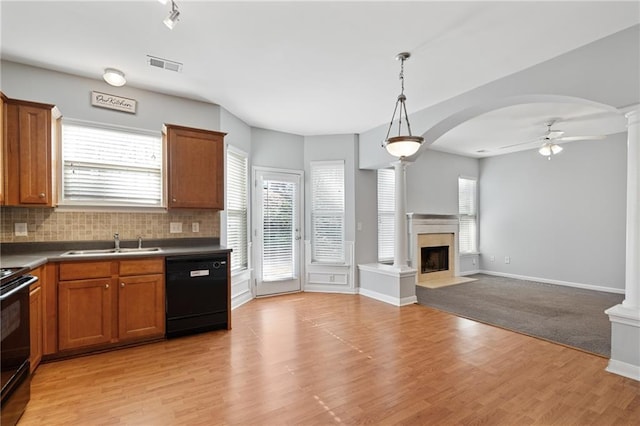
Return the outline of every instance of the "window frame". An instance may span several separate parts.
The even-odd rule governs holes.
[[[166,212],[166,153],[165,142],[161,131],[157,131],[83,120],[65,117],[61,121],[56,146],[56,159],[59,165],[56,169],[57,183],[57,203],[56,210],[65,211],[99,211],[156,212]],[[72,200],[65,197],[64,183],[65,185],[64,130],[65,125],[98,129],[153,137],[158,139],[158,152],[161,157],[159,163],[159,204],[148,204],[104,201],[98,200]]]
[[[471,250],[463,251],[462,244],[462,238],[463,230],[462,226],[459,226],[459,248],[458,250],[460,255],[474,255],[479,253],[479,228],[478,195],[478,181],[477,177],[459,175],[458,178],[458,216],[460,225],[462,224],[463,218],[472,219],[475,231],[472,237],[472,245]],[[472,204],[473,208],[473,213],[461,213],[461,180],[474,181],[474,187]]]
[[[377,169],[376,174],[376,181],[377,217],[377,258],[379,263],[390,264],[394,262],[395,244],[395,169],[384,168],[386,169]],[[386,188],[386,192],[391,198],[391,210],[381,210],[381,196],[380,192],[381,188],[381,173],[389,174],[391,178],[391,183],[390,188]],[[390,255],[386,256],[381,256],[381,243],[383,239],[383,235],[381,235],[381,227],[383,218],[390,218],[390,222],[388,226],[390,227],[390,240],[385,233],[387,244],[391,243]]]
[[[235,155],[243,158],[245,162],[245,211],[245,236],[246,236],[244,257],[247,262],[239,268],[233,268],[234,262],[231,262],[231,275],[241,274],[251,268],[250,243],[251,239],[250,226],[251,203],[250,198],[250,172],[249,155],[245,152],[229,144],[226,144],[225,163],[225,215],[226,219],[225,228],[226,241],[227,247],[230,247],[229,240],[229,214],[232,210],[228,201],[229,190],[229,155]],[[230,254],[233,257],[235,250]]]
[[[310,162],[310,226],[311,233],[310,238],[310,258],[310,264],[329,265],[342,265],[346,264],[346,248],[345,246],[346,226],[346,166],[344,160],[326,160],[324,161],[314,161]],[[331,166],[340,166],[342,174],[342,210],[322,209],[315,209],[315,195],[314,175],[320,168],[328,168]],[[334,258],[318,259],[316,252],[316,217],[334,218],[338,217],[341,225],[340,234],[341,246],[339,250],[340,256]]]

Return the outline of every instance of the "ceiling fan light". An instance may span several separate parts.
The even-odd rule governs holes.
[[[107,68],[104,72],[103,77],[106,82],[111,85],[117,87],[123,86],[126,82],[125,76],[123,72],[119,70],[112,68]]]
[[[560,153],[563,149],[564,148],[557,144],[551,144],[550,148],[553,155]]]
[[[161,4],[166,5],[169,1],[170,0],[158,0]]]
[[[549,156],[552,154],[552,150],[550,145],[549,143],[545,143],[538,151],[541,155],[545,156]]]
[[[416,136],[398,136],[389,138],[386,142],[386,149],[389,154],[393,156],[401,158],[410,156],[416,153],[424,140],[424,138]]]

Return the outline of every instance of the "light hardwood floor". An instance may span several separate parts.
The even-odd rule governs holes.
[[[19,425],[131,425],[292,424],[396,424],[609,425],[639,424],[640,416],[640,383],[605,372],[607,359],[416,305],[399,308],[357,295],[302,293],[251,301],[233,312],[233,331],[218,331],[112,352],[41,365],[33,378],[31,400]]]

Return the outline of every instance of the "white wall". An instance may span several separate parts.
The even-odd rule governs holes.
[[[127,85],[120,87],[112,87],[102,80],[91,79],[2,60],[1,65],[1,90],[7,97],[56,105],[64,117],[161,132],[163,124],[173,124],[210,130],[220,130],[220,107],[216,105],[134,88]],[[90,95],[92,90],[137,100],[137,113],[133,114],[91,106]]]
[[[481,269],[493,272],[587,286],[596,289],[624,289],[625,253],[626,171],[626,133],[611,136],[601,141],[581,141],[564,144],[565,151],[548,161],[532,150],[480,160],[480,235]],[[510,256],[510,264],[505,264],[505,256]],[[496,261],[489,261],[492,255]]]

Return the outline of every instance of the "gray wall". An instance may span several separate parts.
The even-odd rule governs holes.
[[[408,166],[406,170],[407,196],[407,212],[423,214],[458,214],[458,176],[479,177],[479,164],[477,159],[450,154],[428,149],[421,154],[416,161]]]
[[[220,108],[220,131],[227,133],[225,137],[225,143],[233,146],[248,154],[250,157],[251,147],[251,127],[236,117],[224,108]]]
[[[480,235],[481,269],[489,271],[617,289],[624,289],[626,198],[626,133],[611,136],[601,141],[582,141],[564,144],[565,151],[548,161],[533,150],[480,160]],[[510,256],[510,263],[505,265],[504,256]],[[496,261],[490,262],[490,256],[494,256]]]
[[[216,105],[134,88],[129,86],[114,87],[101,80],[96,80],[6,61],[1,61],[1,90],[7,97],[12,98],[52,104],[57,105],[64,117],[155,131],[161,131],[163,123],[213,130],[220,130],[220,107]],[[137,103],[137,113],[133,114],[90,106],[90,91],[98,91],[114,95],[135,99]]]
[[[252,166],[257,166],[286,169],[295,170],[304,170],[304,137],[297,135],[259,128],[251,128],[251,138]]]

